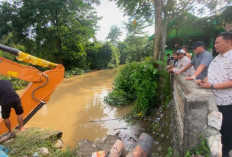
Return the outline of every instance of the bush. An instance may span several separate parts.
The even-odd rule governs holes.
[[[166,78],[163,80],[167,80],[168,76],[167,72],[158,70],[159,65],[164,63],[160,61],[154,61],[149,59],[144,62],[140,63],[135,63],[135,62],[127,64],[121,69],[115,79],[114,84],[114,88],[112,92],[106,97],[105,96],[105,101],[107,104],[119,106],[125,105],[131,102],[135,102],[134,113],[133,115],[137,117],[143,117],[148,114],[151,109],[160,106],[161,102],[160,95],[161,97],[161,92],[159,91],[161,87],[159,84],[160,78]]]
[[[84,73],[85,72],[81,69],[76,67],[74,68],[70,69],[72,70],[65,71],[65,78],[66,78],[76,75],[80,75]]]

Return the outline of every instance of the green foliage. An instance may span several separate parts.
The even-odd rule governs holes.
[[[94,39],[97,28],[97,20],[99,20],[93,7],[93,4],[98,4],[99,0],[87,0],[89,1],[81,0],[49,0],[45,1],[35,0],[16,0],[11,2],[7,1],[0,4],[0,41],[3,37],[8,40],[1,44],[6,44],[9,46],[21,45],[25,47],[25,51],[41,58],[58,63],[62,63],[66,69],[71,69],[73,66],[85,69],[88,68],[86,58],[85,46],[89,41],[89,39]],[[10,38],[6,37],[10,35]]]
[[[65,71],[65,78],[66,78],[76,75],[80,75],[84,73],[84,71],[82,69],[75,67],[70,70]]]
[[[74,151],[69,148],[68,148],[65,150],[54,149],[54,146],[57,140],[56,135],[53,134],[54,131],[48,129],[44,129],[30,128],[21,133],[18,133],[16,137],[13,141],[9,141],[8,143],[4,143],[4,146],[8,147],[10,150],[14,150],[14,153],[9,156],[13,157],[30,156],[32,156],[35,152],[39,152],[39,149],[43,147],[49,148],[48,149],[49,153],[48,157],[72,157],[76,156],[75,151]],[[40,157],[41,156],[43,155],[39,153]]]
[[[148,36],[142,36],[128,35],[124,42],[119,42],[117,47],[120,53],[120,63],[123,64],[130,62],[137,61],[142,61],[147,57],[148,57],[152,56],[152,45],[151,45],[147,42]]]
[[[227,6],[229,7],[225,7],[227,8],[223,11],[221,16],[223,17],[221,18],[225,20],[225,22],[229,22],[227,23],[232,22],[232,16],[231,18],[232,12],[232,6]]]
[[[133,111],[135,117],[143,117],[148,114],[151,109],[157,107],[161,106],[159,87],[160,89],[159,82],[160,78],[163,77],[161,78],[168,76],[166,72],[158,70],[158,68],[159,64],[152,60],[147,60],[141,63],[135,63],[135,62],[127,64],[122,68],[116,78],[115,77],[114,86],[115,86],[112,92],[105,98],[105,102],[111,105],[119,105],[119,106],[128,104],[130,102],[135,102],[134,113]]]
[[[91,69],[101,69],[114,68],[118,66],[119,64],[119,53],[117,49],[117,48],[113,47],[115,46],[113,45],[108,42],[107,42],[102,45],[101,44],[96,42],[97,43],[92,43],[88,45],[90,46],[86,49],[87,53],[87,60],[90,64],[89,65]]]
[[[202,155],[206,157],[210,157],[210,150],[207,144],[207,140],[203,138],[201,137],[203,136],[199,136],[200,140],[200,142],[197,146],[192,148],[192,149],[186,151],[184,157],[192,157],[194,155]],[[172,157],[174,155],[174,151],[170,146],[167,151],[167,153],[166,157]],[[177,156],[176,153],[175,156]]]
[[[112,25],[109,33],[107,37],[108,40],[109,38],[110,43],[114,44],[115,45],[116,45],[119,39],[119,38],[122,34],[121,30],[120,29],[120,28],[115,25],[113,25],[113,27]]]
[[[126,64],[120,71],[116,77],[114,81],[114,86],[115,86],[113,91],[109,93],[110,94],[106,97],[105,98],[105,102],[111,105],[113,105],[120,106],[125,105],[136,100],[136,95],[134,86],[133,86],[135,81],[133,80],[131,76],[135,70],[136,70],[139,65],[139,64],[134,62],[132,63]]]
[[[190,157],[193,155],[191,154],[198,155],[204,155],[206,157],[210,157],[210,150],[207,144],[207,140],[205,138],[204,140],[202,136],[199,136],[200,142],[197,146],[186,152],[185,157]]]
[[[173,155],[173,150],[170,146],[167,151],[167,153],[166,157],[172,157]]]
[[[12,78],[5,76],[0,76],[0,79],[8,80],[12,83],[12,87],[13,86],[15,90],[19,90],[25,88],[29,83],[25,81],[13,78]]]
[[[114,89],[113,91],[109,93],[107,97],[105,97],[104,101],[108,104],[120,106],[122,106],[129,103],[130,102],[126,92],[120,89]]]

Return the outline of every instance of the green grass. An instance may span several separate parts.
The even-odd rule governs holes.
[[[58,149],[53,148],[53,147],[57,140],[57,137],[52,135],[54,131],[47,129],[42,129],[30,128],[23,132],[16,135],[16,138],[5,143],[3,145],[9,148],[11,157],[22,157],[26,155],[28,156],[32,156],[35,152],[38,152],[40,156],[42,156],[40,153],[39,149],[43,147],[44,147],[48,148],[49,152],[49,153],[48,157],[72,157],[76,156],[75,152],[68,147],[68,148],[64,150]]]

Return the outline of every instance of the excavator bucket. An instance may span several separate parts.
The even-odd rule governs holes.
[[[19,60],[21,59],[25,62],[37,65],[44,66],[52,68],[52,69],[42,72],[34,68],[34,67],[22,65],[12,61],[6,59],[0,56],[0,74],[31,82],[29,84],[20,95],[21,101],[24,111],[23,115],[24,119],[24,124],[26,124],[29,119],[47,102],[58,84],[62,81],[64,77],[64,72],[65,70],[62,64],[57,64],[47,61],[41,59],[21,52],[15,49],[11,48],[11,55],[13,50],[13,55],[16,55]],[[12,129],[18,126],[17,116],[13,110],[10,117],[11,125]],[[0,117],[0,136],[8,131],[4,124],[4,120]],[[5,50],[3,51],[9,52],[9,47],[4,46],[0,44],[0,50]]]

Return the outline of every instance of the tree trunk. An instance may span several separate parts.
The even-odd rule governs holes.
[[[160,49],[161,38],[162,22],[162,0],[154,0],[155,14],[155,34],[154,41],[155,45],[154,43],[153,57],[156,61],[157,60],[159,59]]]
[[[162,44],[161,49],[161,51],[160,60],[164,60],[165,56],[165,52],[166,46],[165,48],[166,44],[166,41],[167,37],[166,39],[167,31],[167,22],[166,13],[164,13],[164,17],[162,26],[161,43],[162,41],[161,46]]]

